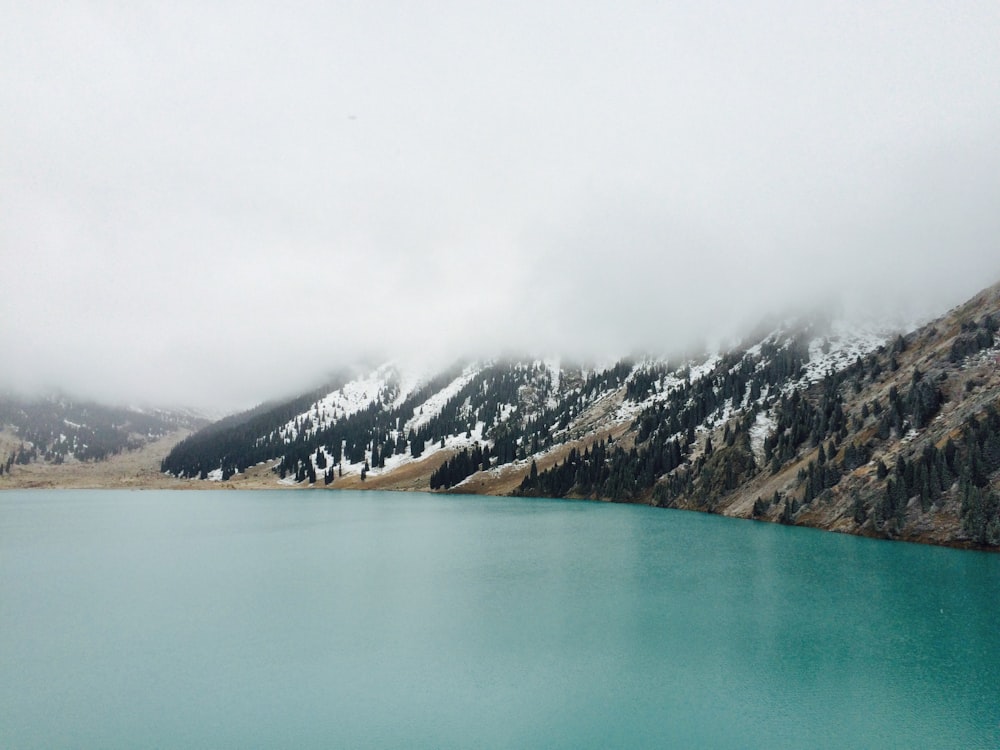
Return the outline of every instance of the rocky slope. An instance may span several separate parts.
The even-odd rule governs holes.
[[[648,498],[651,503],[811,526],[843,532],[939,544],[997,549],[1000,544],[1000,354],[996,333],[1000,315],[1000,286],[994,286],[936,321],[906,335],[805,388],[786,393],[754,410],[748,430],[735,421],[729,424],[731,437],[709,455],[703,442],[693,451],[690,464],[659,482]],[[718,428],[711,435],[719,446]]]

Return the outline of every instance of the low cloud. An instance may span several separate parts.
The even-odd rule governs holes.
[[[291,13],[275,5],[111,9],[72,3],[53,14],[28,6],[3,10],[0,103],[0,288],[0,384],[25,389],[59,388],[108,400],[233,409],[319,382],[337,368],[377,355],[436,360],[508,350],[607,357],[637,349],[668,351],[741,330],[765,315],[823,303],[857,316],[939,313],[1000,278],[1000,82],[1000,13],[992,6],[954,10],[917,2],[894,12],[855,2],[819,9],[775,2],[752,11],[710,4],[686,10],[675,7],[516,4],[487,10],[458,6],[443,11],[376,2],[350,9],[307,5]]]

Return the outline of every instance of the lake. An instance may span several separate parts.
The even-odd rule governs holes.
[[[593,748],[626,747],[742,748],[1000,748],[1000,556],[859,538],[684,512],[586,502],[395,493],[254,491],[10,491],[0,493],[0,746],[14,748]]]

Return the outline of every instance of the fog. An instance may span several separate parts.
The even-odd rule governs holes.
[[[658,3],[636,2],[386,3],[377,1],[327,3],[4,3],[0,13],[0,387],[55,389],[112,401],[231,410],[314,384],[337,367],[380,356],[433,361],[506,350],[607,357],[638,349],[668,351],[739,331],[765,315],[824,304],[852,316],[937,315],[1000,277],[1000,3]]]

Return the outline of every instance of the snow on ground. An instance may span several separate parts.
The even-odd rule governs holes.
[[[619,422],[630,421],[634,419],[643,411],[650,406],[653,400],[652,397],[639,402],[624,400],[622,402],[614,413],[613,420]]]
[[[408,447],[405,452],[386,457],[384,468],[371,467],[371,453],[366,451],[365,460],[355,463],[344,461],[337,464],[323,446],[319,449],[326,455],[328,468],[334,470],[335,476],[360,475],[365,463],[369,463],[368,475],[375,476],[387,474],[404,465],[422,461],[442,450],[459,451],[463,448],[471,448],[476,442],[486,446],[491,443],[483,438],[484,422],[479,422],[467,438],[465,432],[446,437],[442,448],[441,441],[427,442],[420,457],[414,459]],[[410,428],[418,429],[439,413],[449,399],[453,398],[481,370],[479,366],[471,365],[466,367],[462,374],[414,410],[416,415],[406,423],[403,432],[408,435]],[[365,395],[371,394],[371,401],[378,396],[380,379],[379,374],[384,372],[384,366],[367,377],[360,379],[329,395],[319,402],[322,414],[323,402],[327,402],[336,408],[345,403],[345,394],[357,397],[354,403],[360,405],[352,411],[345,412],[347,416],[372,402],[364,402]],[[409,394],[422,382],[420,375],[402,375],[399,391]],[[280,482],[286,484],[295,484],[293,475]],[[502,410],[503,417],[509,417],[513,407]],[[313,409],[305,414],[315,419],[315,404]],[[321,477],[325,469],[316,468],[317,475]],[[315,468],[315,452],[310,457]]]
[[[709,356],[702,364],[691,367],[689,379],[692,383],[709,374],[713,371],[721,360],[721,356],[717,353]]]
[[[760,394],[756,402],[759,404],[766,404],[771,388],[770,384],[766,384],[760,389]],[[747,388],[742,401],[740,408],[744,410],[750,408],[754,402],[751,399],[750,389]]]
[[[446,437],[442,448],[440,440],[433,442],[428,441],[420,457],[414,458],[408,448],[404,453],[391,455],[385,459],[385,466],[381,468],[371,466],[367,474],[373,477],[388,474],[404,465],[422,461],[442,450],[452,450],[457,452],[464,448],[472,448],[477,441],[481,446],[489,445],[490,441],[483,439],[484,422],[478,422],[468,438],[464,432]],[[364,465],[364,461],[351,464],[344,462],[341,466],[344,476],[359,475]],[[338,465],[331,462],[330,466],[334,469],[335,475],[339,476]],[[366,452],[366,458],[370,461],[370,453]],[[317,470],[318,475],[322,475],[322,470]]]
[[[386,388],[395,373],[395,367],[390,364],[384,364],[365,377],[357,379],[346,384],[339,390],[329,395],[316,404],[321,414],[335,412],[340,420],[345,418],[365,408],[377,399],[382,390]]]
[[[758,412],[754,423],[749,430],[750,443],[751,449],[757,462],[758,466],[762,466],[764,461],[764,442],[774,431],[777,425],[773,417],[767,412]]]
[[[448,401],[452,398],[483,369],[477,362],[467,366],[459,376],[441,390],[434,394],[414,410],[414,416],[406,421],[404,428],[404,434],[408,435],[411,429],[418,429],[439,414]]]
[[[744,354],[744,357],[748,356],[756,358],[760,357],[762,349],[763,343],[768,340],[766,339],[747,349]]]
[[[729,420],[733,416],[732,400],[726,400],[723,406],[718,408],[711,414],[707,418],[698,429],[706,428],[710,431],[723,424]]]
[[[380,398],[386,388],[396,386],[392,404],[399,405],[422,383],[427,382],[427,373],[416,369],[404,371],[391,364],[385,364],[324,397],[296,419],[312,419],[315,428],[330,421],[350,416]],[[819,381],[830,369],[839,370],[872,352],[888,340],[889,334],[879,329],[834,324],[829,334],[814,339],[809,346],[810,360],[799,383]],[[676,388],[710,375],[721,361],[721,356],[717,353],[709,356],[699,364],[688,364],[661,377],[648,397],[639,402],[623,401],[604,421],[626,422],[634,420],[644,409],[667,399]],[[425,425],[483,369],[483,364],[469,364],[461,374],[415,409],[413,415],[403,426],[404,435]],[[484,426],[481,421],[467,439],[464,432],[433,443],[427,443],[420,458],[414,459],[409,452],[388,457],[382,469],[372,467],[368,472],[373,476],[391,472],[406,464],[426,459],[441,450],[459,451],[476,443],[488,446],[482,435]],[[763,442],[776,426],[773,416],[765,412],[758,414],[750,432],[751,447],[758,462],[763,463]],[[558,392],[562,377],[560,362],[552,357],[535,363],[547,372],[551,380],[550,402]],[[699,430],[713,429],[733,415],[732,402],[728,402],[706,420]],[[627,380],[644,369],[663,366],[663,360],[647,359],[635,365]],[[505,421],[518,411],[514,404],[502,406],[497,419]],[[360,474],[364,462],[342,465],[344,475]],[[295,419],[282,428],[284,436],[295,439]],[[760,344],[748,350],[750,355],[760,355]],[[742,406],[750,406],[748,394]],[[767,397],[766,390],[761,396],[761,401]],[[603,393],[595,402],[609,395]],[[793,382],[785,388],[796,387]]]
[[[281,434],[288,440],[294,440],[297,436],[296,422],[310,419],[313,423],[312,433],[320,426],[336,420],[341,420],[365,408],[375,401],[396,375],[396,368],[392,363],[386,363],[367,374],[345,384],[339,389],[333,391],[314,403],[304,412],[289,420],[281,430]]]
[[[313,422],[312,432],[325,425],[345,419],[369,406],[383,397],[387,389],[394,388],[395,394],[386,408],[398,408],[419,388],[430,379],[432,371],[425,367],[403,368],[394,363],[385,363],[374,370],[347,383],[315,402],[305,411],[293,418],[281,428],[281,435],[288,440],[294,440],[297,436],[296,423],[309,419]],[[438,414],[448,400],[454,395],[482,369],[471,364],[461,375],[415,410],[414,417],[406,423],[406,430],[419,427]]]
[[[711,374],[721,360],[721,355],[713,354],[699,364],[693,365],[686,363],[671,372],[663,375],[654,384],[655,390],[640,402],[624,400],[615,412],[614,419],[618,421],[626,421],[634,419],[643,411],[657,403],[667,401],[675,390],[689,382],[693,382],[707,375]],[[638,372],[665,364],[664,360],[645,359],[636,364],[625,380],[626,383],[632,380]],[[726,412],[718,420],[728,419],[731,412]],[[681,377],[687,371],[688,377]]]
[[[420,367],[396,367],[396,380],[398,388],[398,394],[391,404],[394,409],[402,405],[411,394],[430,380],[434,373],[428,366]]]
[[[966,369],[966,367],[993,363],[1000,365],[1000,343],[993,347],[986,349],[974,354],[970,355],[959,365],[960,369]]]
[[[541,363],[550,374],[553,390],[558,392],[559,388],[562,370],[560,357],[548,357],[541,361]]]
[[[529,455],[524,459],[518,459],[502,465],[492,467],[488,470],[487,474],[494,478],[498,478],[508,473],[528,468],[532,462],[540,460],[564,447],[562,443],[556,443],[548,447],[541,449],[537,453]],[[475,473],[465,478],[458,483],[451,488],[460,487],[478,477],[480,473]]]
[[[516,405],[509,403],[500,404],[500,410],[496,422],[499,424],[508,421],[516,409]]]
[[[648,358],[641,360],[634,363],[628,375],[625,377],[623,382],[627,384],[633,380],[636,374],[645,370],[655,364],[655,360],[654,360]]]
[[[654,395],[653,400],[658,401],[663,401],[667,399],[673,391],[687,382],[674,374],[668,374],[661,379],[658,383],[658,391]]]
[[[548,408],[555,408],[559,401],[558,396],[560,388],[562,371],[560,358],[554,357],[550,357],[541,361],[541,365],[547,370],[550,376],[551,385],[551,389],[547,404]]]
[[[623,360],[623,356],[610,355],[592,361],[587,363],[582,366],[580,371],[583,381],[586,381],[589,377],[601,374],[613,369]]]
[[[815,383],[824,378],[831,371],[839,371],[851,365],[859,357],[865,357],[887,341],[890,332],[867,326],[854,326],[840,321],[833,324],[831,333],[814,338],[809,345],[809,354],[810,360],[805,367],[804,382]]]

